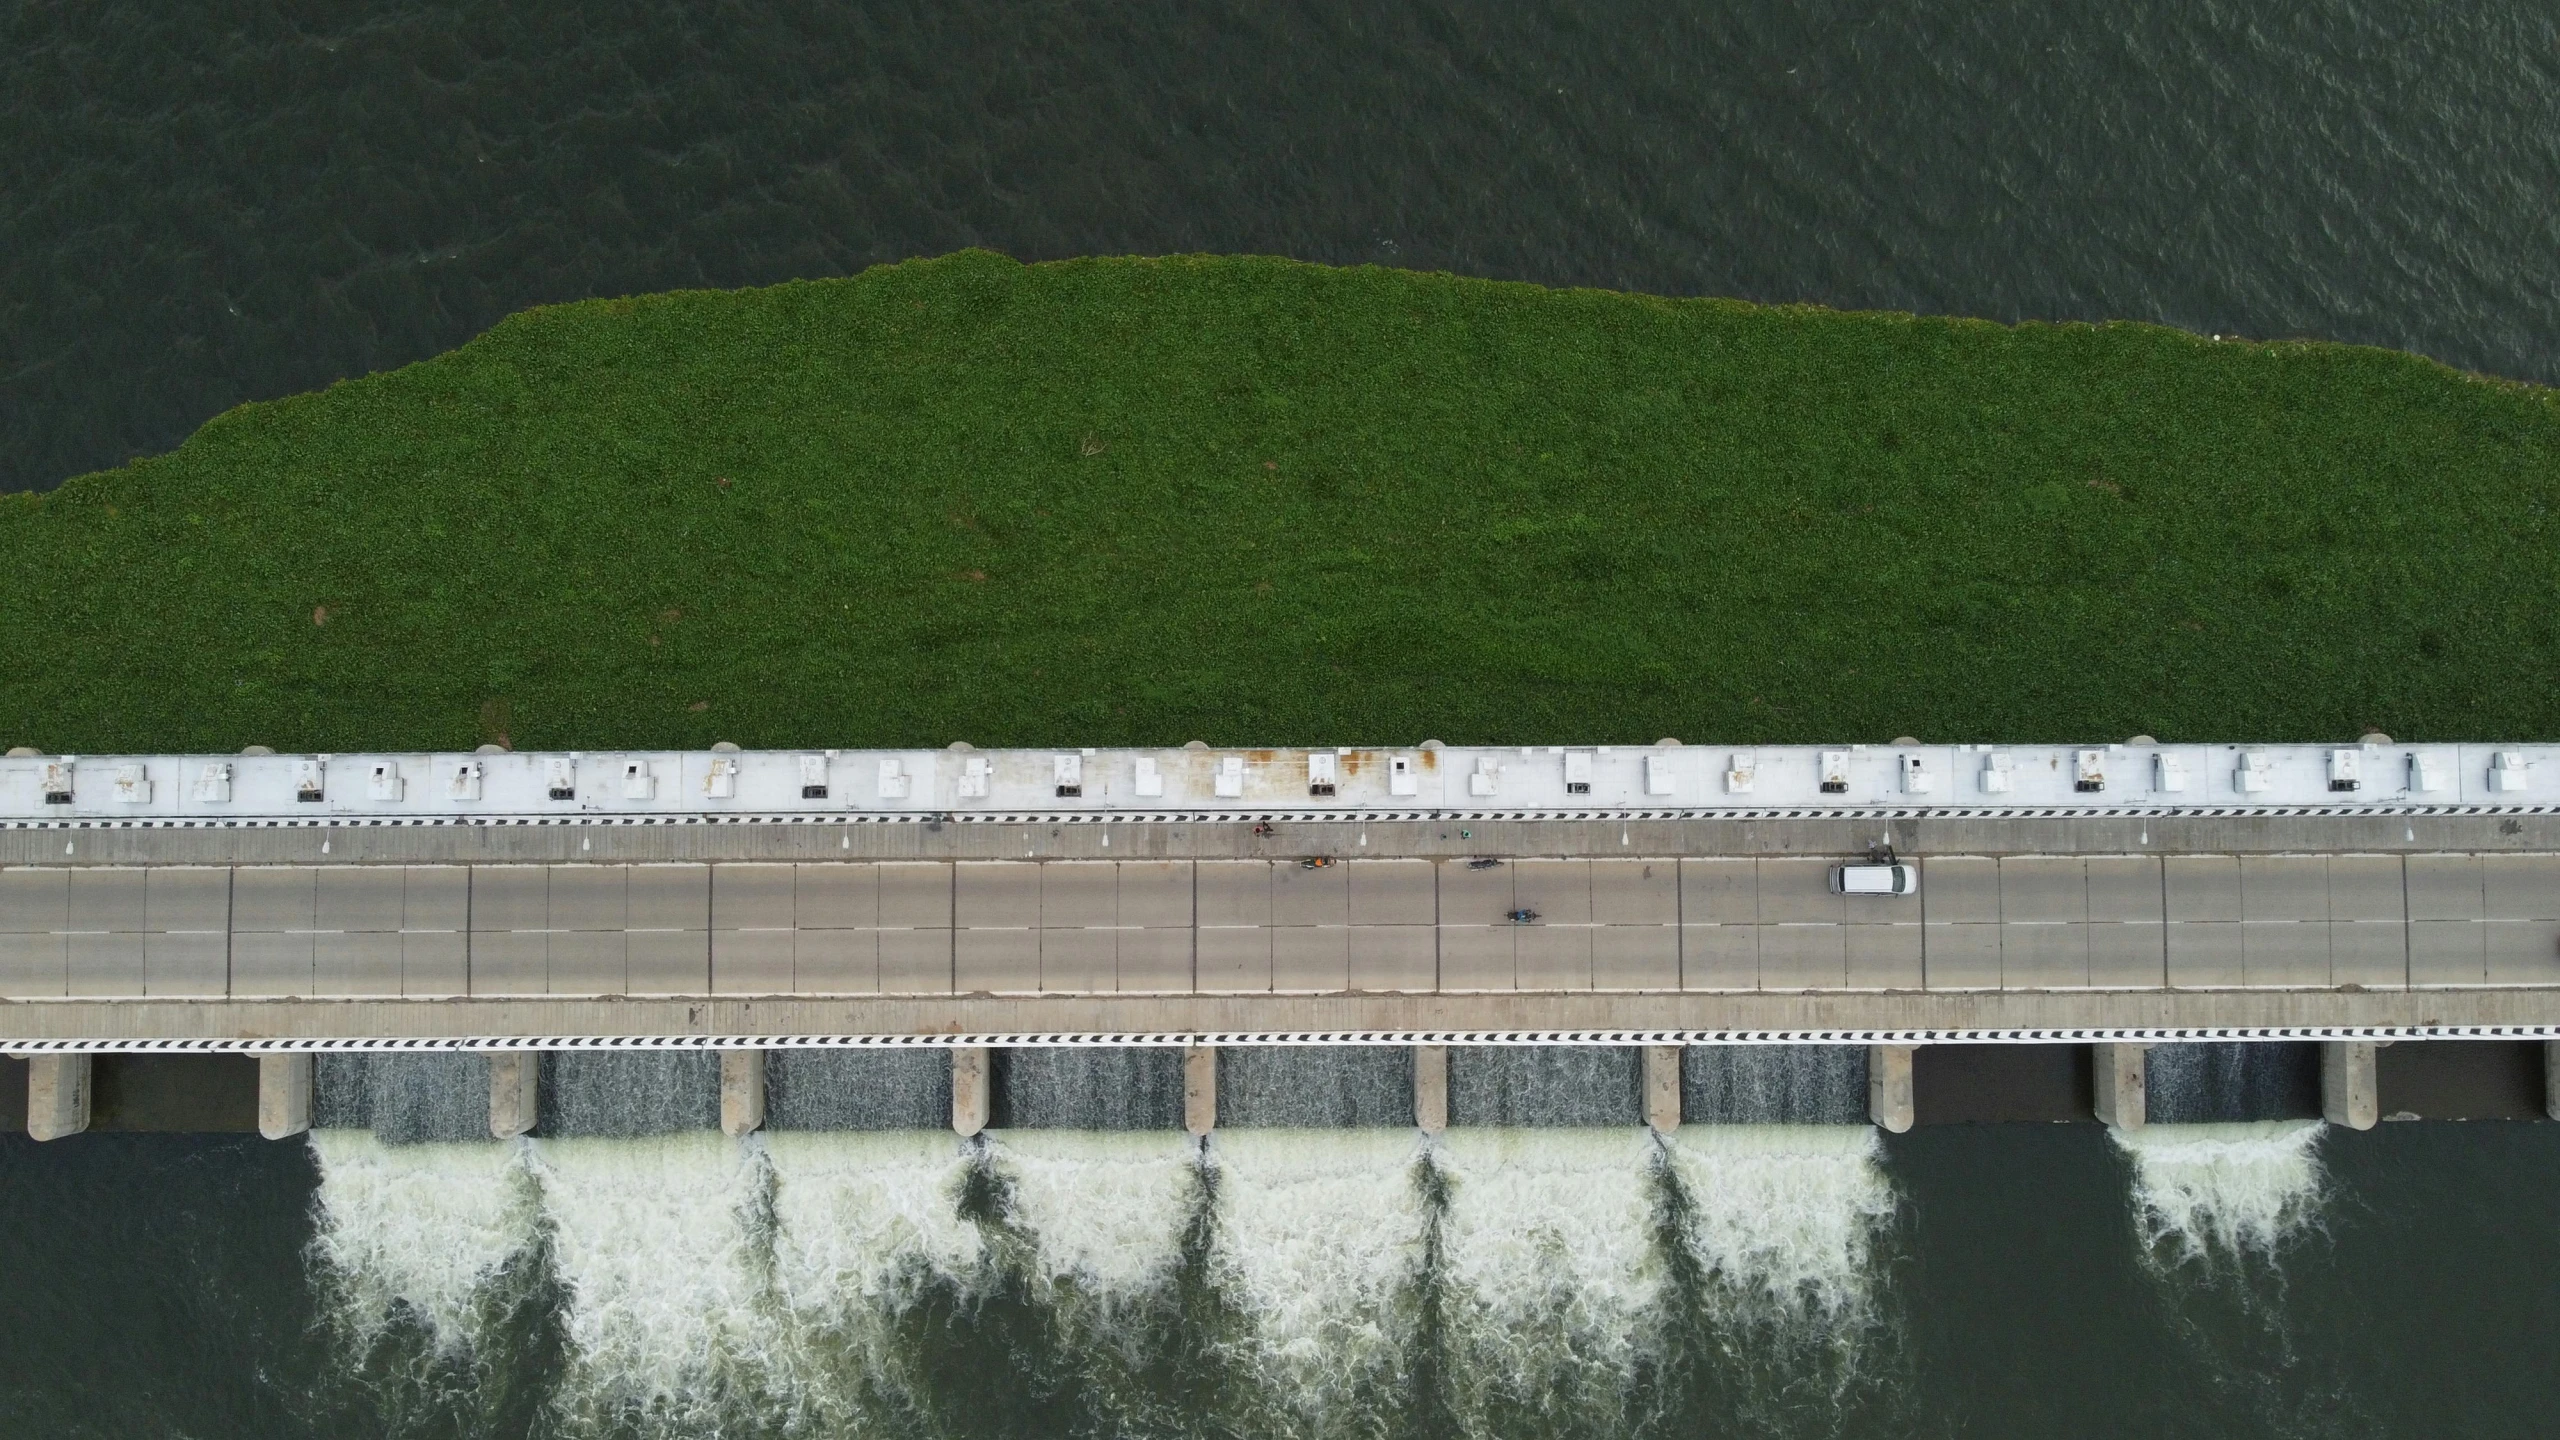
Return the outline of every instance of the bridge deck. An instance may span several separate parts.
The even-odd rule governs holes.
[[[2414,988],[2560,985],[2560,854],[1928,855],[1916,898],[1838,897],[1827,886],[1831,858],[1805,856],[1462,859],[1349,858],[1312,869],[1292,859],[15,867],[0,871],[0,998],[188,999],[701,996],[1720,992]]]

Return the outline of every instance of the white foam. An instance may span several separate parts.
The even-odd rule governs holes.
[[[533,1239],[534,1202],[519,1146],[494,1144],[384,1145],[366,1130],[319,1130],[307,1137],[320,1169],[315,1253],[337,1280],[345,1317],[366,1333],[386,1322],[395,1304],[406,1304],[433,1329],[440,1345],[457,1348],[472,1342],[473,1299],[483,1283]]]
[[[2150,1126],[2110,1132],[2132,1160],[2138,1215],[2156,1249],[2166,1245],[2181,1259],[2206,1259],[2215,1254],[2268,1253],[2315,1214],[2323,1182],[2315,1147],[2325,1127],[2315,1120],[2248,1123]]]
[[[1254,1323],[1268,1358],[1311,1403],[1390,1358],[1396,1341],[1389,1313],[1399,1288],[1418,1273],[1428,1218],[1414,1171],[1420,1150],[1415,1133],[1406,1131],[1237,1129],[1216,1131],[1209,1151],[1218,1171],[1216,1252],[1223,1282]]]
[[[967,1166],[958,1138],[946,1132],[774,1132],[763,1141],[774,1173],[774,1280],[782,1301],[796,1314],[819,1323],[837,1322],[855,1311],[882,1312],[894,1307],[918,1270],[958,1277],[975,1265],[982,1249],[979,1230],[959,1215],[958,1194]]]
[[[1466,1329],[1480,1341],[1527,1358],[1518,1346],[1540,1343],[1532,1332],[1554,1332],[1577,1356],[1622,1371],[1633,1347],[1635,1321],[1658,1300],[1662,1275],[1655,1239],[1654,1141],[1643,1130],[1452,1129],[1437,1141],[1432,1158],[1449,1179],[1441,1258],[1451,1299],[1476,1311]]]
[[[1178,1255],[1184,1211],[1196,1191],[1197,1144],[1179,1133],[1013,1130],[992,1138],[997,1163],[1012,1183],[1014,1215],[1035,1237],[1041,1274],[1108,1297],[1149,1290],[1166,1277]]]
[[[661,1404],[700,1394],[761,1349],[760,1290],[748,1220],[764,1178],[760,1150],[711,1131],[634,1139],[563,1139],[534,1141],[533,1158],[552,1230],[554,1271],[570,1296],[566,1322],[584,1398],[610,1403]]]
[[[1880,1162],[1881,1144],[1875,1130],[1864,1126],[1684,1126],[1668,1140],[1668,1155],[1691,1206],[1684,1242],[1723,1292],[1761,1313],[1781,1318],[1848,1319],[1867,1308],[1873,1239],[1895,1209],[1895,1194]]]

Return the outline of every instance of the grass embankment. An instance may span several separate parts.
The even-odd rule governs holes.
[[[1028,267],[976,252],[825,282],[540,308],[435,361],[219,417],[173,454],[0,503],[0,741],[64,750],[460,747],[503,731],[518,747],[999,743],[1598,741],[2180,737],[2545,736],[2560,732],[2560,558],[2550,531],[2560,455],[2556,398],[2371,348],[2223,343],[2140,325],[2028,327],[1572,291],[1262,260],[1089,261]]]

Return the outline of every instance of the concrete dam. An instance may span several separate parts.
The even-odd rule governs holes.
[[[414,1072],[486,1097],[486,1134],[541,1129],[550,1071],[651,1051],[667,1098],[740,1134],[791,1108],[777,1096],[872,1084],[903,1124],[1074,1125],[1080,1086],[1124,1107],[1115,1124],[1208,1130],[1303,1091],[1330,1123],[1467,1127],[1542,1115],[1666,1130],[1723,1113],[1818,1121],[2095,1116],[2138,1127],[2164,1075],[2196,1115],[2301,1109],[2353,1127],[2400,1113],[2511,1113],[2547,1074],[2560,1006],[2560,746],[2401,745],[2373,735],[2353,746],[2264,745],[1629,747],[867,751],[8,757],[0,789],[0,1042],[26,1071],[32,1133],[76,1133],[102,1091],[145,1097],[183,1070],[276,1136],[359,1113]],[[1887,849],[1919,874],[1913,895],[1838,894],[1836,867]]]

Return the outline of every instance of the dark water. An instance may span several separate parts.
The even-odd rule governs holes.
[[[0,1311],[0,1434],[57,1436],[591,1434],[1144,1434],[2075,1436],[2083,1437],[2529,1435],[2560,1395],[2548,1348],[2560,1320],[2551,1196],[2560,1192],[2560,1125],[2393,1125],[2319,1140],[2328,1178],[2311,1217],[2272,1250],[2182,1263],[2140,1239],[2126,1158],[2096,1126],[1950,1126],[1890,1139],[1881,1160],[1898,1200],[1877,1241],[1866,1313],[1829,1320],[1733,1306],[1692,1258],[1670,1262],[1657,1298],[1625,1324],[1633,1343],[1576,1371],[1541,1354],[1573,1348],[1534,1302],[1507,1331],[1478,1324],[1460,1220],[1479,1170],[1415,1171],[1434,1236],[1388,1297],[1391,1363],[1347,1373],[1340,1392],[1242,1359],[1250,1318],[1216,1260],[1228,1222],[1192,1178],[1171,1212],[1165,1269],[1097,1320],[1094,1296],[1040,1280],[1024,1202],[1000,1161],[960,1172],[944,1203],[987,1242],[962,1279],[921,1277],[883,1310],[877,1361],[817,1349],[895,1386],[827,1388],[806,1374],[789,1381],[805,1414],[765,1393],[618,1409],[578,1403],[580,1304],[540,1245],[487,1286],[480,1349],[442,1352],[400,1323],[363,1345],[332,1325],[320,1270],[304,1256],[315,1226],[315,1161],[299,1142],[99,1135],[43,1146],[0,1140],[0,1265],[13,1297]],[[1660,1252],[1716,1189],[1654,1178],[1639,1247]],[[1339,1203],[1321,1220],[1345,1247],[1397,1218],[1382,1207]],[[1531,1394],[1472,1365],[1497,1354],[1554,1386]]]
[[[0,13],[0,489],[31,487],[170,447],[219,410],[435,354],[528,304],[669,288],[764,283],[983,244],[1029,259],[1116,252],[1249,251],[1573,284],[2018,318],[2138,318],[2212,331],[2381,342],[2510,377],[2560,380],[2560,12],[2531,0],[2055,4],[2018,0],[1744,0],[1730,5],[1003,2],[723,5],[646,0],[163,4],[18,0]]]

